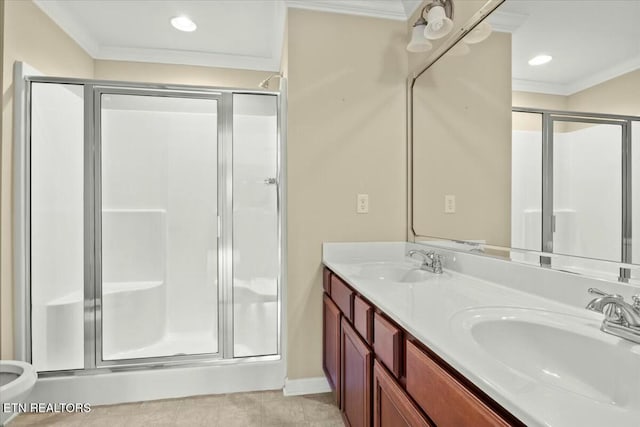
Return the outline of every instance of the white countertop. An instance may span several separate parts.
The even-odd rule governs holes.
[[[322,262],[397,323],[528,426],[597,426],[640,427],[640,383],[629,384],[634,396],[631,402],[602,399],[593,399],[593,394],[581,393],[580,384],[563,384],[560,377],[555,385],[537,380],[514,370],[492,357],[462,332],[461,321],[464,311],[492,307],[515,307],[562,313],[569,323],[577,321],[582,328],[592,328],[594,333],[603,334],[603,339],[640,356],[640,346],[599,331],[602,315],[597,313],[453,271],[445,267],[445,274],[420,283],[404,283],[362,278],[358,273],[361,264],[369,262],[412,262],[405,256],[407,249],[425,247],[407,243],[374,243],[370,244],[324,243]],[[591,369],[604,371],[602,375],[607,375],[607,360],[600,360]],[[522,358],[531,357],[530,363],[536,364],[536,354],[526,355]],[[640,366],[636,366],[634,376],[639,379]],[[611,381],[625,381],[625,378],[613,377]],[[503,340],[510,340],[506,334]],[[563,286],[556,282],[553,286]],[[512,280],[519,281],[515,275]]]

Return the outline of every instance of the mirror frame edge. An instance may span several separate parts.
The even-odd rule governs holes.
[[[483,6],[465,23],[427,58],[425,62],[410,73],[407,79],[407,98],[406,142],[407,156],[406,160],[407,178],[407,241],[412,242],[416,242],[417,237],[433,237],[416,235],[413,225],[413,125],[413,88],[416,80],[429,68],[434,64],[481,22],[502,4],[507,0],[487,0]],[[499,249],[509,253],[510,248],[499,247]],[[449,240],[447,239],[437,239],[440,240]]]

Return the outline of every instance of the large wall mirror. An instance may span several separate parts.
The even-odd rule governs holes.
[[[596,2],[590,1],[544,1],[506,0],[477,27],[487,38],[463,38],[413,80],[411,92],[411,228],[416,240],[437,240],[481,253],[501,253],[518,261],[541,264],[569,271],[640,284],[640,24],[640,0]]]

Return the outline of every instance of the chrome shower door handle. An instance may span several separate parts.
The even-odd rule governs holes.
[[[264,180],[264,184],[267,185],[277,185],[277,179],[275,178],[267,178]]]

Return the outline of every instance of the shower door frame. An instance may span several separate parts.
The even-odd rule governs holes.
[[[554,122],[561,122],[597,124],[620,126],[621,136],[621,191],[622,195],[621,214],[621,233],[620,237],[621,253],[621,259],[617,261],[603,260],[607,262],[627,264],[632,264],[632,160],[631,156],[632,148],[632,124],[640,121],[640,117],[614,114],[595,113],[542,109],[526,107],[512,107],[512,113],[538,114],[541,118],[542,170],[542,198],[541,202],[542,216],[541,253],[554,254],[553,238],[555,223],[553,211],[554,207],[554,177],[553,173],[554,157]],[[618,282],[628,282],[631,272],[629,268],[620,265],[619,269]],[[544,267],[551,267],[551,256],[540,255],[540,265]],[[557,254],[562,256],[581,257],[571,254]]]
[[[14,330],[16,359],[32,362],[31,264],[30,157],[31,135],[31,83],[71,84],[83,86],[84,106],[84,196],[84,364],[84,368],[52,371],[39,371],[39,378],[69,376],[125,371],[218,365],[232,365],[255,362],[286,361],[286,349],[283,344],[286,337],[286,308],[283,303],[286,296],[286,200],[286,126],[287,122],[286,79],[282,78],[280,91],[258,89],[232,88],[129,82],[29,75],[24,72],[26,64],[16,63],[16,101],[14,146],[15,152],[14,190],[17,198],[14,207],[15,238],[13,243],[15,251],[14,272],[16,311]],[[218,104],[218,172],[218,246],[218,353],[180,355],[106,361],[102,360],[99,324],[101,328],[101,307],[97,307],[101,291],[100,244],[101,207],[101,191],[94,181],[100,178],[100,97],[101,93],[168,96],[176,94],[193,98],[217,100]],[[276,208],[279,264],[277,282],[277,354],[263,355],[233,358],[233,146],[233,94],[267,95],[275,97],[277,112]]]
[[[227,332],[224,314],[227,310],[224,303],[228,301],[228,285],[232,276],[227,268],[227,254],[232,252],[221,228],[222,217],[226,215],[223,209],[232,196],[226,192],[225,186],[229,161],[225,156],[225,148],[232,143],[232,135],[228,125],[228,96],[218,91],[195,91],[147,89],[108,85],[91,85],[91,94],[85,94],[85,107],[92,105],[92,122],[85,121],[86,128],[93,124],[93,129],[84,129],[93,134],[91,139],[93,156],[89,159],[85,158],[85,206],[85,219],[91,218],[92,224],[85,224],[85,266],[85,277],[88,273],[94,280],[85,280],[85,308],[94,300],[93,317],[85,315],[85,366],[100,367],[146,364],[153,364],[167,360],[177,360],[220,359]],[[215,100],[217,109],[217,138],[215,142],[217,147],[217,174],[217,269],[217,352],[190,354],[175,356],[171,355],[109,360],[104,360],[102,333],[103,329],[102,230],[102,95],[122,95]],[[86,272],[86,266],[91,266],[93,271]],[[88,249],[93,247],[93,253]],[[91,366],[92,361],[96,366]]]

